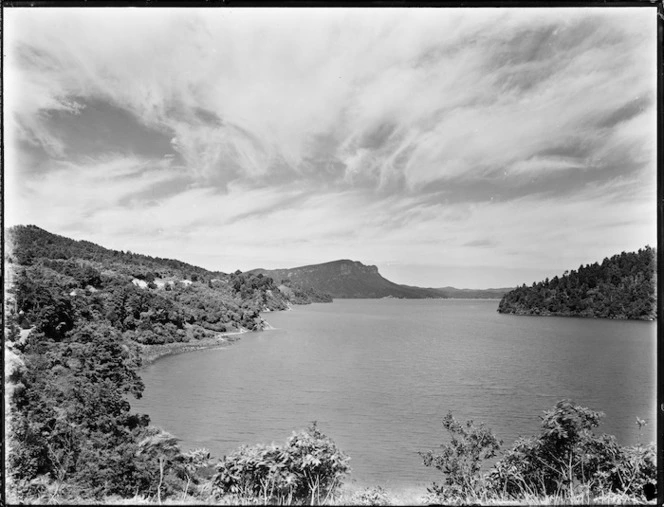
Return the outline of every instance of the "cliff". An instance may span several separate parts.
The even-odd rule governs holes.
[[[360,262],[344,259],[325,263],[298,267],[287,269],[276,269],[272,270],[260,269],[252,270],[248,273],[261,274],[271,277],[278,283],[286,280],[294,283],[301,287],[309,287],[319,292],[330,294],[334,298],[382,298],[386,297],[403,298],[439,298],[445,296],[435,289],[422,288],[396,284],[382,277],[375,265],[365,265]]]

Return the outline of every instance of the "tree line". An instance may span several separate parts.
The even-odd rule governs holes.
[[[622,253],[592,264],[581,265],[578,270],[565,271],[562,276],[534,283],[529,287],[524,284],[504,295],[499,304],[498,311],[502,313],[525,315],[554,315],[622,319],[633,319],[652,320],[656,318],[656,249],[647,246],[635,252]]]

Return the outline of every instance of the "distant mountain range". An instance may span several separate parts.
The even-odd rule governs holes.
[[[457,289],[453,287],[433,288],[426,288],[397,284],[381,276],[376,265],[365,265],[360,262],[345,259],[325,263],[284,269],[255,269],[248,272],[252,274],[262,274],[270,277],[277,283],[288,281],[300,287],[311,288],[318,292],[328,294],[334,298],[405,298],[412,299],[435,298],[486,298],[499,299],[513,288],[505,288],[481,290],[465,289]]]

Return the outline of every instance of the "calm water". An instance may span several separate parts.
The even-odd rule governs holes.
[[[143,399],[132,403],[136,410],[150,414],[153,422],[182,439],[182,448],[207,447],[219,458],[243,444],[282,442],[295,430],[306,427],[312,420],[351,457],[352,475],[357,484],[400,487],[425,485],[435,476],[423,466],[417,452],[437,447],[446,437],[440,421],[449,410],[459,419],[486,423],[508,446],[520,435],[535,435],[539,426],[539,415],[564,397],[607,414],[598,431],[615,434],[622,444],[655,441],[656,381],[656,323],[545,317],[520,317],[497,314],[497,301],[445,300],[337,300],[332,304],[316,304],[264,316],[277,329],[244,335],[240,341],[224,349],[200,351],[163,358],[141,371],[146,387]],[[649,420],[640,438],[635,416]]]

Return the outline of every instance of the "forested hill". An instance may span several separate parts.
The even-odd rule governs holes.
[[[290,303],[309,303],[311,294],[320,299],[325,296],[294,285],[280,289],[270,277],[259,274],[213,272],[180,261],[112,250],[84,241],[77,241],[50,233],[35,226],[17,226],[5,231],[5,354],[8,358],[8,477],[16,494],[37,497],[46,493],[45,483],[95,499],[115,494],[122,496],[167,494],[197,487],[196,469],[208,459],[195,449],[186,455],[177,448],[174,438],[149,424],[149,416],[132,413],[128,395],[140,397],[144,386],[137,372],[144,359],[179,350],[190,350],[234,340],[226,333],[262,329],[265,325],[260,312],[286,309]]]
[[[7,480],[14,495],[47,500],[52,487],[72,495],[98,499],[114,495],[129,498],[135,495],[169,495],[176,491],[194,490],[202,480],[196,471],[207,466],[204,452],[180,452],[173,437],[150,425],[149,416],[131,412],[130,395],[139,398],[144,388],[138,372],[143,357],[155,357],[162,351],[189,350],[234,340],[224,332],[262,329],[261,311],[286,309],[291,300],[269,277],[238,272],[227,274],[210,271],[178,261],[110,250],[85,241],[75,241],[32,226],[17,226],[6,231],[4,349],[7,359]],[[299,291],[297,302],[306,302],[307,293]]]
[[[70,259],[77,259],[96,263],[106,268],[112,268],[124,274],[134,274],[140,278],[149,271],[158,271],[167,276],[173,276],[182,279],[195,279],[199,276],[203,278],[217,278],[225,274],[218,272],[211,272],[203,268],[180,261],[109,249],[84,240],[78,241],[51,233],[33,225],[13,227],[7,231],[7,237],[10,249],[8,260],[12,263],[23,265],[32,265],[39,259],[65,260]]]
[[[35,226],[18,226],[8,230],[6,261],[13,288],[9,296],[14,301],[19,325],[27,328],[34,324],[59,327],[61,335],[73,327],[76,317],[106,322],[132,340],[145,344],[155,344],[194,340],[216,332],[260,329],[263,324],[260,311],[286,309],[289,303],[309,303],[306,293],[299,291],[296,302],[280,290],[271,278],[237,271],[231,274],[211,271],[179,261],[107,249],[86,241],[77,241],[50,233]]]
[[[560,277],[556,276],[552,279],[534,283],[529,287],[523,285],[506,294],[499,303],[498,312],[522,315],[552,315],[623,319],[652,320],[656,318],[656,249],[647,246],[637,252],[627,253],[623,252],[610,258],[605,258],[601,264],[597,263],[580,266],[578,270],[567,271]]]

